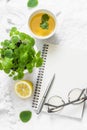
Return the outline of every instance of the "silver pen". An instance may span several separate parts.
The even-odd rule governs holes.
[[[55,77],[55,74],[54,74],[46,89],[42,98],[39,105],[37,112],[38,115],[42,110],[44,104],[49,91],[51,87]]]

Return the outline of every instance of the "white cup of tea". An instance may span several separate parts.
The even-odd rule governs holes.
[[[54,13],[49,10],[45,9],[39,9],[34,11],[33,11],[30,16],[28,20],[28,23],[29,29],[31,33],[35,38],[40,39],[47,39],[54,35],[56,30],[57,23],[56,16]],[[46,20],[48,27],[44,29],[41,27],[41,24],[43,24],[42,17],[43,15],[47,16],[46,15],[50,18],[49,19],[47,22]]]

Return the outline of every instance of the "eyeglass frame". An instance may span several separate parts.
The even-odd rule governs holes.
[[[75,100],[71,101],[68,100],[68,102],[65,103],[65,101],[60,96],[57,96],[58,97],[61,98],[62,102],[64,103],[62,105],[59,105],[60,106],[53,105],[49,103],[44,103],[45,106],[48,106],[48,113],[53,113],[54,112],[60,111],[61,109],[56,111],[52,111],[60,107],[64,107],[71,104],[76,103],[77,101],[81,101],[80,103],[77,103],[77,104],[80,104],[86,101],[87,100],[87,97],[86,94],[84,94],[85,91],[87,91],[85,88],[83,89],[82,90],[79,96],[77,99],[75,99]],[[84,97],[81,98],[82,94],[84,94]],[[49,106],[54,107],[55,107],[50,109]],[[75,87],[73,90],[76,89]],[[72,90],[69,92],[70,93]],[[79,88],[77,88],[78,90]],[[68,94],[69,95],[69,94]],[[54,97],[54,96],[53,96]],[[51,97],[52,98],[52,97]],[[49,101],[49,100],[48,100]],[[82,101],[81,100],[82,100]]]

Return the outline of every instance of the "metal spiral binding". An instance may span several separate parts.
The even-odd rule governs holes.
[[[41,54],[43,59],[43,63],[42,67],[39,68],[39,70],[36,83],[34,95],[32,103],[32,107],[36,109],[38,105],[38,102],[41,88],[43,80],[44,71],[46,63],[47,54],[49,45],[48,44],[44,44],[43,46],[42,53],[43,54]]]

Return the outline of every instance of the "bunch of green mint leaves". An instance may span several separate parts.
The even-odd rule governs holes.
[[[39,67],[41,66],[43,62],[43,58],[41,57],[41,53],[39,50],[38,53],[35,49],[34,44],[35,46],[35,41],[32,37],[27,34],[23,32],[18,31],[16,27],[13,27],[10,31],[10,40],[7,39],[1,42],[0,53],[0,70],[4,70],[5,74],[6,73],[14,79],[14,80],[21,79],[24,77],[24,71],[27,70],[28,70],[29,73],[32,73],[33,72],[33,68],[35,67]]]

